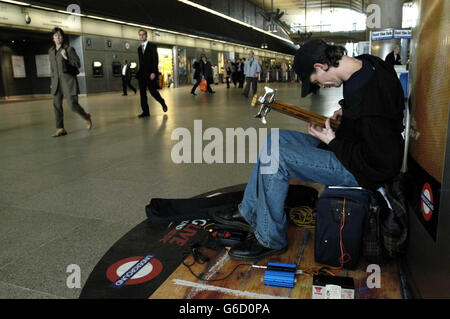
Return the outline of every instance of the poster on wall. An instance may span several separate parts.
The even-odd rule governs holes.
[[[22,56],[11,56],[13,70],[13,74],[14,78],[26,78],[26,73],[25,68],[24,57]]]
[[[35,57],[37,73],[37,77],[50,77],[51,75],[51,70],[49,57],[48,53],[43,55],[36,55]]]
[[[178,51],[178,65],[179,75],[187,75],[187,70],[186,53],[186,49],[184,48],[179,48]]]
[[[433,240],[438,238],[438,227],[441,187],[444,180],[444,168],[446,159],[449,155],[445,153],[448,140],[449,99],[450,85],[448,67],[448,23],[450,15],[450,3],[446,1],[436,1],[431,4],[427,2],[420,2],[421,23],[413,28],[411,48],[418,48],[411,51],[411,81],[414,85],[411,90],[411,126],[409,152],[411,159],[408,165],[413,187],[409,202],[413,206],[415,214]]]

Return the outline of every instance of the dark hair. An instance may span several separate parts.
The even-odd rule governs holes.
[[[146,30],[141,28],[142,29],[139,29],[138,33],[143,32],[147,35],[148,35]]]
[[[338,67],[339,65],[339,61],[342,59],[343,55],[347,55],[347,51],[344,47],[340,46],[328,45],[323,55],[318,59],[317,63],[323,64],[327,64],[330,67]]]
[[[55,27],[52,31],[52,37],[54,34],[59,32],[63,38],[65,42],[66,39],[64,31],[60,28],[59,27]]]

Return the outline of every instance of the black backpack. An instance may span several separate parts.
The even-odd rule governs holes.
[[[363,254],[367,261],[381,265],[386,263],[393,259],[403,256],[406,251],[406,247],[408,232],[408,214],[406,198],[405,199],[404,174],[400,174],[390,183],[383,186],[383,193],[379,191],[372,193],[372,200],[364,227],[363,250]]]

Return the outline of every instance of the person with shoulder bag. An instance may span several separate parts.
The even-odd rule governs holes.
[[[51,69],[51,93],[53,97],[53,102],[56,124],[56,131],[52,137],[58,137],[68,135],[64,127],[62,101],[65,96],[73,112],[78,113],[86,122],[86,128],[92,129],[92,122],[91,115],[84,110],[78,103],[79,85],[77,79],[77,75],[79,74],[80,60],[74,48],[68,45],[65,41],[66,40],[64,31],[61,28],[55,27],[52,32],[54,45],[49,50],[49,57]]]

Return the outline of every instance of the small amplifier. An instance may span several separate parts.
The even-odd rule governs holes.
[[[293,288],[295,283],[296,268],[296,264],[291,264],[277,263],[269,262],[264,276],[264,284],[268,286],[284,287],[289,288]]]

